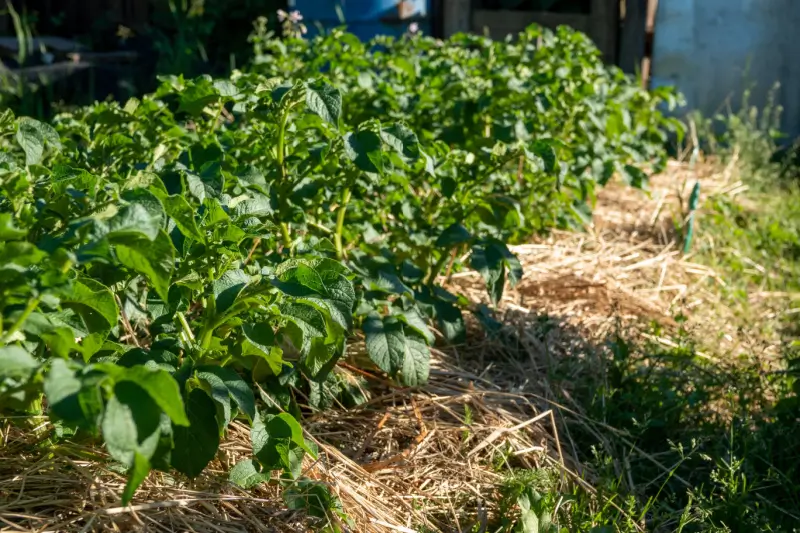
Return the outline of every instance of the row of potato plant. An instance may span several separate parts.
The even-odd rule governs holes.
[[[335,500],[322,485],[301,481],[303,457],[317,455],[297,420],[305,409],[363,402],[362,388],[336,369],[342,358],[408,386],[420,386],[429,379],[429,346],[437,340],[460,343],[466,336],[462,311],[468,309],[488,328],[498,327],[488,306],[473,305],[442,287],[443,272],[472,267],[485,279],[490,303],[500,302],[506,282],[519,282],[523,270],[506,243],[554,225],[585,198],[566,191],[592,188],[575,158],[612,154],[600,162],[639,175],[632,164],[664,154],[654,138],[635,159],[623,147],[645,122],[653,135],[672,125],[654,108],[660,99],[636,89],[631,81],[607,75],[639,96],[623,103],[610,91],[604,105],[621,108],[620,133],[589,139],[561,130],[554,103],[535,106],[517,93],[472,115],[453,114],[453,106],[484,105],[480,87],[491,97],[496,76],[513,62],[513,53],[482,73],[474,72],[474,52],[490,42],[460,36],[440,47],[442,69],[470,71],[469,80],[460,82],[411,65],[427,85],[420,92],[419,110],[399,88],[404,76],[389,76],[390,63],[414,55],[433,41],[414,38],[390,42],[359,66],[356,56],[334,58],[333,47],[352,54],[364,45],[338,32],[317,42],[328,63],[310,65],[303,41],[268,42],[287,50],[272,55],[273,66],[295,59],[298,69],[283,68],[282,76],[237,72],[229,79],[167,77],[153,95],[119,104],[108,102],[60,115],[50,125],[4,111],[0,122],[0,413],[48,413],[63,434],[103,439],[110,455],[129,470],[123,500],[126,504],[151,469],[174,470],[195,478],[215,456],[229,423],[238,418],[252,425],[253,458],[234,466],[230,480],[246,488],[262,482],[287,483],[286,502],[321,515],[339,511]],[[356,91],[373,67],[374,79],[397,84],[397,106],[386,104],[391,88]],[[357,330],[364,332],[365,354],[345,348]],[[499,133],[509,116],[537,126],[514,125],[512,136]],[[420,102],[429,89],[442,101],[438,110]],[[521,45],[507,43],[490,47],[511,50]],[[460,123],[461,138],[447,133]],[[324,69],[333,83],[315,76]]]

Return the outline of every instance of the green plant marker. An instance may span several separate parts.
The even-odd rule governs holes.
[[[700,183],[697,181],[694,186],[689,199],[689,213],[687,221],[685,237],[684,238],[684,248],[683,250],[684,254],[688,253],[690,249],[693,236],[695,212],[697,208],[699,200]]]

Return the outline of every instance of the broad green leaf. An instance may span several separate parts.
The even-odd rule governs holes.
[[[530,150],[536,157],[540,158],[543,164],[543,168],[545,172],[552,173],[557,171],[558,163],[555,151],[551,142],[544,140],[538,140],[530,145]]]
[[[16,138],[26,155],[26,165],[33,165],[41,162],[46,144],[48,144],[59,149],[61,145],[58,133],[49,125],[28,117],[22,117],[17,120],[18,127]]]
[[[342,100],[340,92],[333,86],[322,80],[317,80],[306,84],[306,105],[309,110],[337,128],[341,116]]]
[[[217,314],[224,312],[234,304],[237,297],[249,282],[250,278],[244,271],[236,269],[227,271],[218,279],[213,284],[213,292],[215,297],[216,307]]]
[[[382,140],[405,160],[410,161],[416,161],[420,156],[420,150],[418,138],[414,132],[404,123],[396,123],[381,130],[381,136]]]
[[[188,426],[190,422],[185,411],[178,383],[167,371],[160,369],[153,369],[142,366],[136,366],[129,368],[120,367],[110,363],[100,363],[94,366],[111,376],[115,382],[132,382],[142,388],[163,411],[167,414],[174,424],[181,426]]]
[[[403,364],[401,370],[401,381],[404,385],[412,387],[421,386],[427,382],[429,376],[430,360],[430,350],[422,338],[411,332],[405,331],[405,338]]]
[[[308,446],[303,435],[302,429],[297,421],[287,413],[282,413],[278,415],[265,414],[257,417],[251,430],[251,438],[254,454],[263,465],[268,469],[284,468],[288,470],[292,467],[291,460],[287,451],[293,448],[300,449],[316,459],[316,453]]]
[[[70,167],[66,165],[57,165],[53,168],[50,180],[53,194],[63,194],[70,185],[77,190],[90,192],[92,197],[94,196],[99,179],[85,170]]]
[[[243,346],[243,352],[260,357],[270,368],[272,374],[277,375],[282,371],[284,363],[282,349],[276,345],[275,335],[271,326],[267,323],[261,323],[257,324],[249,323],[245,323],[242,327],[243,333],[252,347]]]
[[[184,197],[179,195],[164,196],[162,199],[167,215],[172,218],[178,228],[185,236],[201,242],[205,240],[197,225],[195,218],[195,209],[191,207]]]
[[[23,239],[27,235],[27,231],[16,227],[14,224],[13,216],[9,213],[0,213],[0,242],[2,242]]]
[[[62,307],[73,309],[84,321],[90,333],[108,330],[117,324],[119,312],[114,296],[108,288],[91,278],[82,277],[72,283],[71,291],[60,294]]]
[[[448,342],[454,344],[459,344],[466,341],[466,328],[461,310],[452,303],[437,299],[433,303],[435,311],[437,324],[440,331]]]
[[[0,382],[3,378],[22,379],[26,378],[39,366],[36,361],[24,348],[14,345],[9,345],[0,347]]]
[[[453,247],[469,241],[472,237],[471,233],[462,225],[459,223],[453,223],[442,232],[434,245],[439,248],[449,249]]]
[[[379,173],[383,172],[383,163],[382,140],[375,132],[368,130],[363,130],[355,133],[347,133],[344,137],[344,152],[346,157],[355,163],[356,167],[365,172],[374,173]]]
[[[200,115],[207,106],[219,100],[219,95],[218,90],[213,86],[209,77],[201,77],[194,80],[188,81],[185,89],[180,92],[179,111],[184,111],[194,116]]]
[[[202,389],[193,389],[188,395],[186,406],[189,423],[188,427],[178,426],[173,426],[173,433],[174,449],[179,452],[172,454],[171,463],[175,469],[191,478],[197,477],[214,458],[219,447],[220,438],[216,416],[216,408],[214,403]]]
[[[229,481],[241,488],[246,489],[250,489],[262,483],[270,481],[270,473],[267,471],[262,473],[260,464],[256,460],[250,459],[246,459],[236,464],[229,472]]]
[[[189,171],[185,173],[186,180],[189,192],[200,202],[204,202],[208,198],[219,198],[222,194],[225,184],[222,174],[219,172],[209,170],[198,175]]]
[[[296,298],[300,301],[309,303],[318,309],[328,313],[331,319],[345,330],[349,329],[352,323],[352,312],[355,302],[355,293],[352,283],[341,272],[341,266],[334,267],[335,262],[328,260],[324,262],[313,263],[309,262],[301,262],[293,263],[290,267],[278,270],[278,279],[273,282],[277,287],[285,293]],[[312,268],[316,264],[319,268]]]
[[[129,467],[134,466],[134,453],[139,453],[149,459],[154,453],[158,445],[160,434],[160,410],[158,405],[153,401],[146,391],[134,383],[125,382],[115,384],[114,393],[107,403],[102,421],[102,430],[106,447],[113,458]]]
[[[244,412],[251,421],[255,419],[256,413],[255,398],[251,388],[238,373],[229,367],[209,366],[204,366],[197,369],[199,378],[206,374],[214,375],[224,384],[230,397],[234,400],[243,413]]]
[[[41,334],[40,336],[53,355],[60,358],[68,358],[71,352],[77,352],[82,353],[82,347],[76,342],[74,333],[72,329],[67,327],[58,327],[50,331]]]
[[[151,468],[150,461],[138,451],[134,453],[133,464],[128,472],[128,478],[122,494],[122,505],[127,506],[131,501],[135,492],[147,478]]]
[[[229,391],[222,379],[215,374],[198,370],[197,378],[205,382],[206,386],[204,389],[217,404],[218,409],[217,416],[220,432],[222,433],[231,421],[234,411]]]
[[[307,479],[300,479],[285,488],[283,492],[283,497],[286,504],[289,509],[303,511],[312,516],[320,518],[329,518],[332,511],[335,513],[342,513],[342,503],[331,491],[328,485],[318,481]]]
[[[369,357],[379,368],[391,376],[393,376],[403,368],[403,363],[406,351],[406,340],[402,323],[395,317],[382,318],[376,314],[372,314],[363,322],[363,330],[366,336],[366,346]]]
[[[133,270],[146,276],[159,296],[164,301],[168,301],[168,295],[170,283],[175,266],[175,251],[171,240],[164,230],[159,230],[154,240],[150,241],[137,237],[131,236],[115,239],[116,244],[115,248],[116,256],[120,263]]]
[[[244,217],[263,217],[272,215],[274,211],[270,201],[269,197],[253,192],[252,197],[236,205],[233,210],[233,216],[237,218]]]
[[[51,412],[61,419],[94,428],[98,418],[104,409],[98,386],[100,380],[96,377],[92,379],[83,378],[78,375],[73,364],[61,359],[52,360],[50,371],[45,375],[43,387]]]
[[[325,318],[316,308],[306,305],[291,302],[284,305],[281,309],[282,315],[292,323],[296,327],[297,335],[292,335],[292,341],[298,349],[305,353],[313,338],[326,336]]]
[[[495,246],[489,245],[477,244],[472,247],[471,262],[471,266],[483,277],[493,304],[497,305],[502,297],[505,281],[505,265],[504,258],[500,250]]]
[[[121,239],[132,238],[145,238],[152,241],[156,238],[163,225],[163,214],[157,212],[140,203],[132,203],[122,207],[108,222],[108,236],[111,242],[117,242]]]
[[[638,167],[631,165],[623,165],[621,168],[621,174],[626,184],[636,188],[642,189],[646,188],[648,181],[648,175]]]
[[[236,96],[239,92],[238,88],[231,81],[222,79],[224,80],[215,80],[213,83],[213,87],[218,91],[219,95],[224,97],[229,98]]]
[[[397,318],[404,322],[406,326],[412,329],[425,338],[426,342],[431,346],[435,341],[435,337],[428,327],[426,322],[422,315],[414,308],[394,313]]]

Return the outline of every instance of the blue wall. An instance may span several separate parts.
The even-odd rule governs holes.
[[[766,102],[767,94],[775,82],[781,82],[780,103],[784,106],[783,129],[794,135],[800,134],[800,0],[659,0],[656,22],[652,72],[652,84],[657,85],[675,85],[685,94],[690,109],[697,109],[710,116],[723,109],[728,97],[734,106],[740,105],[742,89],[756,83],[750,103],[761,106]]]
[[[379,34],[386,34],[398,36],[407,31],[408,23],[404,23],[389,25],[384,23],[381,19],[390,18],[398,19],[397,0],[289,0],[290,8],[300,11],[309,30],[313,32],[316,22],[327,28],[340,26],[339,12],[344,16],[345,24],[349,31],[366,41]],[[408,21],[417,21],[423,33],[430,34],[430,17],[429,0],[405,0],[415,16]]]

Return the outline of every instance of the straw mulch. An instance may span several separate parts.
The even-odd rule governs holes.
[[[689,327],[726,332],[711,359],[746,342],[715,295],[715,286],[726,283],[718,274],[682,255],[672,224],[696,177],[702,178],[704,194],[734,195],[745,190],[730,168],[707,165],[696,170],[677,162],[651,183],[651,195],[616,186],[601,192],[593,226],[583,233],[561,233],[514,248],[525,268],[525,278],[516,288],[507,290],[499,310],[505,326],[499,337],[487,338],[472,325],[468,345],[434,351],[430,384],[417,392],[394,387],[379,379],[371,380],[371,401],[356,409],[327,411],[304,422],[309,435],[320,445],[320,459],[306,464],[305,475],[328,483],[355,524],[341,531],[374,532],[412,532],[423,524],[430,531],[481,531],[497,512],[495,495],[504,473],[496,468],[498,456],[519,468],[544,469],[554,474],[557,482],[579,483],[591,492],[592,473],[581,466],[564,418],[582,416],[576,406],[557,403],[556,398],[569,398],[569,390],[553,391],[546,377],[555,360],[587,358],[618,328],[657,322],[668,330],[679,327],[673,318],[678,311],[688,316]],[[191,481],[153,472],[137,494],[133,506],[119,507],[124,478],[108,461],[102,449],[72,444],[40,445],[49,423],[43,418],[37,429],[21,432],[6,420],[0,427],[0,531],[282,531],[291,532],[319,530],[320,524],[286,508],[276,487],[267,484],[245,492],[225,482],[229,467],[250,455],[248,428],[234,424],[217,458],[199,479]],[[449,287],[478,302],[486,299],[482,281],[475,273],[452,274]],[[651,335],[650,340],[669,344],[671,340]],[[576,364],[576,381],[583,370]]]

